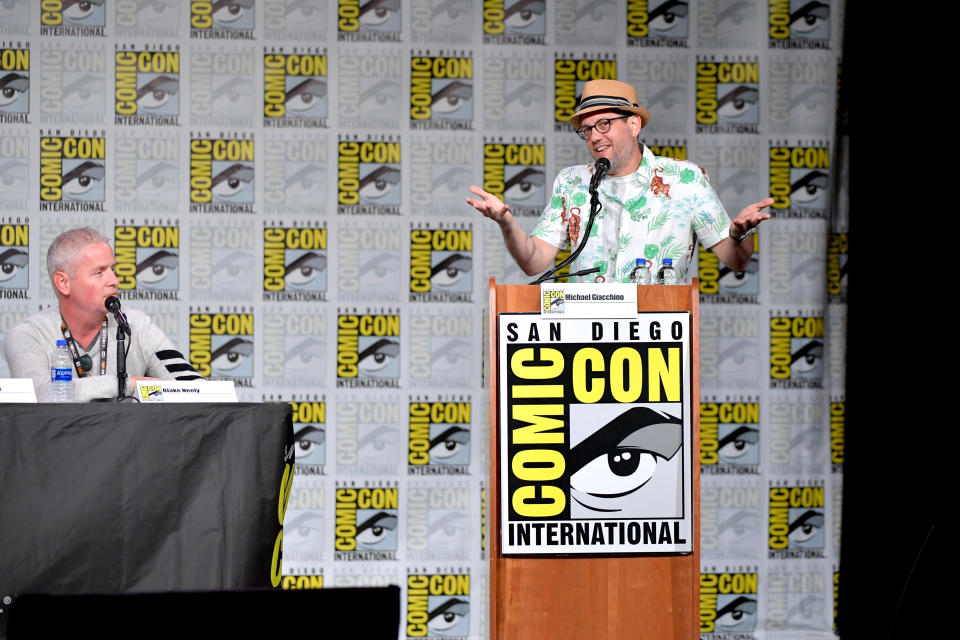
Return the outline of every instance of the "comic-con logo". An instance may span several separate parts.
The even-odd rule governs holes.
[[[324,576],[321,569],[319,574],[309,574],[283,575],[281,582],[281,590],[322,589],[324,584]]]
[[[473,233],[469,225],[455,225],[444,228],[434,228],[424,225],[410,231],[411,260],[409,286],[410,302],[472,302],[473,266]]]
[[[789,146],[772,144],[769,153],[770,176],[769,180],[770,192],[775,201],[770,210],[779,218],[824,218],[828,215],[830,176],[830,150],[828,146]]]
[[[483,154],[483,188],[509,205],[512,213],[519,216],[539,216],[546,202],[545,146],[542,140],[513,141],[506,143],[491,140],[484,143]]]
[[[132,49],[124,49],[115,52],[115,123],[141,125],[179,125],[180,51],[139,51]]]
[[[29,224],[0,224],[0,298],[28,298],[27,291],[29,285]]]
[[[398,489],[394,487],[365,487],[341,486],[336,489],[335,543],[335,561],[370,560],[379,561],[396,559],[398,531]]]
[[[327,367],[326,309],[307,307],[291,312],[289,307],[265,310],[261,317],[261,336],[263,340],[262,361],[262,384],[266,387],[290,387],[315,389],[324,387]]]
[[[802,0],[768,0],[769,6],[768,42],[770,48],[802,49],[830,49],[830,2]]]
[[[30,58],[29,49],[0,48],[0,123],[29,123],[27,116],[29,112]]]
[[[263,299],[271,301],[325,301],[327,289],[327,228],[295,228],[269,226],[263,230],[264,249]]]
[[[760,111],[759,62],[755,60],[727,59],[718,62],[710,58],[699,59],[696,65],[696,111],[695,120],[697,133],[758,133]]]
[[[190,7],[190,16],[191,38],[250,39],[254,39],[254,32],[255,0],[191,0]]]
[[[454,401],[420,402],[410,402],[409,409],[408,469],[409,475],[469,475],[471,422],[471,403]]]
[[[401,142],[392,136],[386,136],[381,139],[360,141],[353,137],[341,138],[338,144],[338,213],[347,215],[360,214],[399,215],[401,167]]]
[[[329,534],[325,506],[325,488],[305,478],[294,478],[283,523],[283,560],[285,573],[301,575],[313,575],[323,572],[319,564],[323,561],[326,547],[324,543]],[[294,474],[323,472],[314,465],[305,465],[302,471],[300,461],[293,463]],[[289,452],[300,447],[296,442]]]
[[[401,33],[402,0],[337,0],[337,36],[339,41],[386,42],[399,42]]]
[[[558,56],[554,63],[554,130],[558,132],[569,132],[570,128],[569,119],[573,114],[580,100],[583,85],[586,81],[598,79],[617,79],[617,64],[614,58],[591,59],[586,57],[580,58],[563,58]]]
[[[713,634],[750,633],[754,631],[757,619],[758,601],[757,594],[758,576],[756,572],[732,573],[700,573],[699,629],[702,638],[709,639]]]
[[[398,387],[400,371],[400,314],[365,314],[345,313],[338,316],[337,325],[337,387]]]
[[[105,187],[105,137],[75,137],[40,136],[40,211],[104,211]]]
[[[26,130],[20,133],[5,132],[0,138],[0,209],[22,212],[28,210],[30,162],[30,140]]]
[[[232,380],[238,386],[252,387],[254,336],[254,317],[252,313],[224,313],[192,312],[189,317],[190,354],[191,363],[202,376],[213,379]]]
[[[833,472],[842,472],[845,455],[845,401],[834,401],[829,404],[830,424],[830,448],[831,466]]]
[[[483,44],[544,44],[546,27],[546,3],[542,0],[485,0],[482,13],[483,35]]]
[[[827,291],[832,302],[846,302],[847,294],[847,284],[849,239],[847,233],[830,233],[827,251]]]
[[[823,557],[825,544],[825,519],[824,486],[770,486],[768,495],[769,501],[768,555],[770,559]]]
[[[275,127],[326,127],[328,114],[327,69],[327,53],[287,53],[270,51],[264,54],[264,126]]]
[[[114,147],[114,159],[115,179],[114,202],[118,211],[131,213],[158,212],[174,212],[177,208],[179,192],[179,169],[180,151],[179,136],[170,130],[163,133],[154,131],[149,137],[140,135],[117,136]]]
[[[104,0],[45,0],[40,3],[41,9],[40,17],[41,27],[41,35],[48,36],[105,36],[104,31],[106,16],[106,9]]]
[[[685,349],[685,323],[676,316],[647,317],[633,324],[517,317],[501,321],[502,394],[509,399],[501,415],[503,549],[525,553],[596,552],[681,547],[690,540],[689,523],[681,525],[689,492],[683,469],[685,432],[683,356]],[[540,536],[538,528],[556,528],[558,536]],[[620,521],[613,529],[603,523]],[[636,341],[624,343],[632,333]]]
[[[472,129],[473,109],[473,58],[467,53],[445,55],[441,51],[439,56],[421,55],[411,55],[410,105],[410,126],[414,129]]]
[[[770,319],[770,388],[822,388],[823,379],[824,331],[824,317],[772,315]]]
[[[328,194],[327,185],[328,159],[327,140],[321,136],[292,132],[282,138],[268,138],[263,145],[263,181],[264,193],[263,198],[265,211],[272,214],[304,214],[320,216],[326,213]]]
[[[411,573],[407,577],[406,630],[405,638],[433,638],[466,637],[470,634],[470,575],[466,573],[436,574]]]
[[[253,291],[250,285],[256,278],[256,233],[252,221],[248,223],[238,219],[232,219],[229,223],[194,221],[189,228],[189,250],[190,270],[189,277],[191,297],[205,300],[252,301]]]
[[[758,402],[741,402],[702,402],[700,408],[700,431],[701,437],[700,456],[701,472],[707,474],[733,474],[758,473],[760,442],[760,415]]]
[[[471,530],[471,511],[470,496],[472,492],[467,483],[457,485],[451,482],[433,481],[430,486],[410,486],[407,495],[407,524],[406,535],[408,560],[444,560],[467,559],[474,540]]]
[[[190,143],[190,185],[189,199],[191,212],[208,213],[252,213],[254,198],[254,139],[192,137]]]
[[[464,388],[470,386],[473,373],[473,321],[472,314],[466,307],[461,309],[442,312],[423,309],[409,316],[410,357],[409,377],[411,386],[418,387]]]
[[[326,407],[326,401],[292,401],[294,437],[296,462],[293,472],[298,475],[325,475],[326,429],[325,419]]]
[[[689,3],[675,0],[628,0],[626,10],[626,33],[628,46],[651,47],[687,47]]]
[[[164,225],[138,226],[119,224],[114,228],[114,249],[116,261],[115,269],[119,282],[119,287],[126,299],[179,300],[180,246],[178,225]]]
[[[759,233],[754,232],[744,241],[753,244],[753,253],[744,271],[736,271],[721,263],[716,255],[710,250],[698,244],[698,270],[700,303],[748,304],[758,303],[760,261],[759,252],[760,246]]]

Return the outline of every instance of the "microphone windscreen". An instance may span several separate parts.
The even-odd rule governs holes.
[[[110,296],[105,299],[105,308],[109,311],[114,312],[120,309],[120,303],[119,299],[115,296]]]
[[[605,173],[609,170],[610,166],[610,161],[606,158],[599,158],[596,163],[596,167],[597,171],[601,171]]]

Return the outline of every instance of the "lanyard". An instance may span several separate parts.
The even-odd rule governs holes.
[[[68,344],[79,377],[83,377],[89,373],[92,368],[92,361],[89,355],[85,353],[81,356],[76,342],[69,330],[65,321],[61,317],[61,331]],[[100,375],[104,375],[106,369],[107,359],[107,339],[108,335],[107,318],[104,316],[100,333]]]

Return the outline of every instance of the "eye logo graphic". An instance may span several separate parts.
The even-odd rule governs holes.
[[[707,639],[716,634],[722,638],[727,636],[721,634],[736,633],[749,633],[755,630],[757,615],[757,573],[706,573],[700,575],[700,634]]]
[[[823,382],[824,330],[824,319],[820,317],[797,317],[773,316],[770,320],[770,388],[822,388]]]
[[[190,16],[191,38],[198,38],[253,39],[255,8],[255,0],[191,0]]]
[[[134,299],[178,299],[179,283],[179,226],[116,226],[114,233],[114,242],[117,274],[120,289],[126,292],[126,297]]]
[[[389,137],[379,141],[367,141],[341,140],[338,145],[338,212],[342,214],[365,214],[394,215],[398,214],[401,195],[401,152],[400,143]]]
[[[830,184],[830,150],[827,146],[817,147],[804,147],[770,146],[770,192],[775,201],[771,208],[779,218],[825,218],[828,212]]]
[[[399,386],[400,360],[400,315],[365,315],[345,314],[338,317],[337,354],[337,387],[361,387],[378,388]]]
[[[769,18],[768,31],[770,48],[793,49],[829,49],[830,29],[830,2],[802,0],[769,0]]]
[[[28,49],[0,49],[0,123],[21,123],[28,124],[27,115],[29,111],[30,58]]]
[[[264,300],[303,301],[325,301],[327,286],[327,228],[300,228],[266,227],[264,231],[264,277],[263,284]]]
[[[472,57],[443,56],[441,51],[441,56],[434,57],[424,56],[411,56],[411,93],[410,124],[413,129],[472,129],[473,105],[473,62]]]
[[[760,260],[759,255],[760,242],[758,233],[754,233],[744,242],[752,242],[754,251],[744,271],[735,271],[722,264],[714,253],[699,246],[698,251],[698,270],[700,299],[701,303],[746,304],[756,304],[758,300]]]
[[[700,412],[700,431],[701,435],[700,454],[701,472],[711,474],[726,474],[758,473],[760,432],[759,427],[759,402],[702,402]]]
[[[554,63],[554,132],[569,132],[570,126],[568,120],[573,114],[580,101],[583,85],[586,81],[596,79],[617,79],[617,65],[615,59],[591,59],[585,58],[558,58]]]
[[[470,402],[412,402],[409,409],[408,469],[409,475],[469,475],[470,451]]]
[[[494,0],[483,3],[483,44],[545,44],[546,3],[542,0]]]
[[[469,619],[470,603],[470,574],[410,574],[407,578],[406,638],[433,638],[466,637],[470,631]]]
[[[696,133],[758,133],[760,108],[759,103],[759,62],[734,62],[726,61],[716,62],[712,58],[699,61],[696,66]]]
[[[29,284],[29,226],[25,224],[3,224],[0,228],[0,290],[5,298],[27,298],[27,291]]]
[[[538,216],[546,203],[545,192],[545,144],[510,143],[506,144],[499,143],[484,143],[484,189],[500,198],[509,205],[514,215],[527,216]]]
[[[820,486],[801,487],[797,486],[774,486],[769,489],[769,518],[768,557],[772,559],[805,558],[824,557],[825,531],[824,487]]]
[[[689,5],[685,0],[652,0],[641,2],[631,0],[627,2],[626,15],[627,46],[651,47],[687,47]]]
[[[339,561],[348,560],[395,560],[397,547],[398,503],[398,488],[363,488],[341,487],[336,490],[335,559]]]
[[[401,29],[401,0],[338,0],[338,19],[337,24],[339,41],[384,42],[399,42]]]
[[[41,23],[41,35],[60,36],[104,36],[106,9],[104,0],[63,0],[61,1],[45,2],[41,3],[40,19]]]
[[[40,145],[41,149],[40,158],[41,210],[102,211],[105,194],[105,139],[101,137],[96,138],[80,137],[41,137]]]
[[[295,456],[296,464],[294,468],[296,474],[315,475],[324,475],[326,440],[326,427],[325,423],[326,401],[292,401],[290,403],[293,413],[294,438]]]
[[[237,386],[252,387],[254,331],[254,318],[252,313],[190,313],[190,362],[202,376],[217,379],[233,380]]]
[[[123,50],[115,53],[115,123],[141,125],[179,125],[180,56],[179,51],[147,51]]]
[[[327,81],[327,56],[316,54],[295,54],[269,53],[264,55],[264,125],[272,127],[294,126],[303,127],[325,127],[328,113]]]
[[[235,213],[251,213],[254,200],[254,139],[193,138],[190,144],[190,212]]]
[[[411,254],[410,281],[410,302],[472,302],[472,229],[467,228],[433,229],[425,226],[411,230],[410,240]]]

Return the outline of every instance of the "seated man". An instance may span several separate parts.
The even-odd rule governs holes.
[[[5,353],[13,378],[33,378],[39,401],[49,401],[51,386],[51,369],[58,339],[65,339],[74,361],[74,399],[78,402],[117,396],[117,324],[112,314],[106,312],[105,299],[118,293],[118,278],[114,272],[115,258],[107,239],[92,228],[69,230],[56,238],[48,249],[47,266],[58,301],[58,307],[51,307],[26,319],[8,332],[5,343]],[[125,311],[133,335],[127,339],[126,368],[128,375],[126,394],[130,394],[137,381],[143,379],[194,380],[202,378],[174,347],[164,333],[144,313],[129,309]]]

